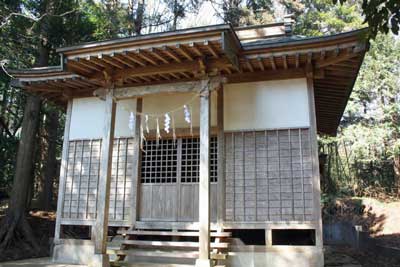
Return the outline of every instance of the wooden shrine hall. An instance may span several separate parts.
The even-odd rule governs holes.
[[[322,37],[306,37],[293,35],[293,21],[287,18],[284,22],[258,26],[233,28],[229,25],[218,25],[143,35],[60,48],[61,66],[12,71],[13,85],[40,96],[47,101],[66,108],[66,116],[59,187],[53,259],[57,262],[87,264],[91,266],[142,264],[136,266],[179,266],[183,264],[200,267],[219,266],[323,266],[323,253],[317,133],[335,135],[368,45],[364,29]],[[65,230],[74,227],[85,228],[88,234],[87,239],[72,239]]]

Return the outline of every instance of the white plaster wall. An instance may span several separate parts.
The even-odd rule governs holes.
[[[182,93],[178,94],[169,94],[155,95],[147,96],[143,98],[143,113],[150,114],[164,114],[167,112],[174,110],[179,109],[178,111],[174,112],[175,128],[188,128],[189,124],[185,122],[184,117],[183,109],[182,108],[184,104],[191,103],[188,105],[191,109],[192,113],[192,121],[193,127],[199,127],[199,121],[200,115],[199,111],[200,105],[200,101],[199,97],[194,94]],[[216,94],[217,93],[213,92],[211,98],[211,122],[212,126],[217,126],[216,113]],[[156,118],[149,118],[149,129],[156,129]],[[160,128],[163,129],[164,119],[163,115],[159,119]]]
[[[224,85],[224,122],[226,131],[261,129],[288,128],[309,127],[309,113],[307,87],[306,78],[297,79],[270,81],[246,83]]]
[[[287,80],[233,84],[225,85],[224,98],[224,122],[226,131],[305,127],[309,127],[309,112],[306,79],[293,79]],[[102,138],[104,123],[104,101],[95,97],[74,99],[73,102],[70,135],[70,139],[87,139]],[[189,126],[184,120],[183,110],[181,108],[184,104],[190,102],[192,114],[193,127],[199,127],[199,96],[193,100],[193,94],[164,94],[143,97],[143,113],[152,114],[163,114],[172,110],[179,109],[174,114],[176,128],[188,128]],[[128,137],[133,135],[128,126],[130,111],[136,111],[136,99],[117,101],[115,137]],[[213,91],[211,99],[211,125],[216,127],[216,93]],[[149,119],[149,129],[156,129],[156,121],[153,117]],[[164,118],[162,115],[159,119],[160,127],[163,130]]]
[[[89,139],[102,138],[103,133],[105,102],[95,97],[91,97],[89,98],[79,98],[73,100],[71,121],[70,134],[70,140],[79,139]],[[115,137],[129,137],[133,135],[128,126],[130,111],[136,110],[136,99],[129,99],[127,100],[122,100],[117,102],[115,133]]]

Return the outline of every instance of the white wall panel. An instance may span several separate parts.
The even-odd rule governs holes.
[[[104,114],[105,106],[103,101],[95,97],[88,98],[78,98],[73,100],[72,114],[70,132],[70,140],[79,139],[85,139],[102,138],[104,122]],[[118,101],[116,114],[115,137],[129,137],[133,135],[128,126],[129,118],[129,111],[132,110],[132,111],[136,110],[136,99],[130,99],[128,100],[124,100]]]
[[[284,80],[261,82],[257,82],[225,85],[224,98],[224,116],[225,130],[229,131],[240,130],[286,128],[309,127],[309,115],[307,89],[306,79],[291,79],[289,80]]]
[[[287,80],[233,84],[225,85],[224,100],[225,131],[270,129],[281,128],[296,128],[309,126],[309,115],[306,79],[293,79]],[[72,111],[70,139],[84,139],[101,138],[104,120],[104,101],[94,97],[74,99]],[[169,111],[181,108],[184,104],[193,99],[193,94],[162,94],[143,97],[143,112],[150,114],[163,114]],[[117,107],[115,137],[128,137],[133,136],[128,126],[129,112],[136,110],[136,99],[118,100]],[[190,104],[192,112],[193,127],[199,127],[199,98],[197,97]],[[174,114],[176,128],[189,128],[188,124],[184,120],[183,112],[181,109]],[[211,102],[211,124],[216,127],[216,94],[213,92]],[[151,118],[149,123],[150,129],[156,129],[155,119]],[[160,116],[159,120],[160,126],[163,130],[164,117]]]
[[[149,114],[163,114],[169,111],[181,108],[186,103],[190,102],[190,106],[192,111],[192,119],[193,127],[199,127],[199,95],[193,99],[194,94],[182,94],[169,94],[155,95],[147,96],[143,98],[143,112]],[[174,112],[175,124],[175,128],[187,128],[190,126],[184,120],[184,116],[182,108],[176,112]],[[213,126],[216,126],[216,95],[214,91],[211,100],[211,122]],[[149,129],[156,129],[156,120],[153,118],[149,118]],[[163,130],[163,125],[164,117],[161,116],[159,119],[160,126]]]

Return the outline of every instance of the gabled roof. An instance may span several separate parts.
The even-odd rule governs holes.
[[[230,25],[218,25],[124,38],[100,42],[95,42],[57,49],[63,58],[61,66],[18,71],[12,71],[17,80],[13,83],[58,103],[64,103],[68,98],[90,96],[96,88],[104,87],[111,79],[117,88],[195,80],[207,73],[209,75],[222,75],[227,77],[228,83],[233,83],[305,77],[307,69],[313,68],[318,131],[328,134],[335,134],[368,45],[363,35],[366,30],[361,30],[321,37],[311,37],[293,36],[284,23],[277,23],[268,25],[233,29]]]

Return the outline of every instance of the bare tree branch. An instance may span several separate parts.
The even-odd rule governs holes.
[[[48,17],[63,17],[67,15],[71,14],[79,10],[81,10],[77,8],[63,13],[61,14],[50,14],[46,13],[40,16],[41,17],[36,17],[31,14],[26,14],[13,12],[3,19],[3,21],[0,25],[0,29],[7,25],[11,20],[11,18],[16,17],[23,17],[33,21],[35,23],[36,23],[42,20],[43,18]]]

